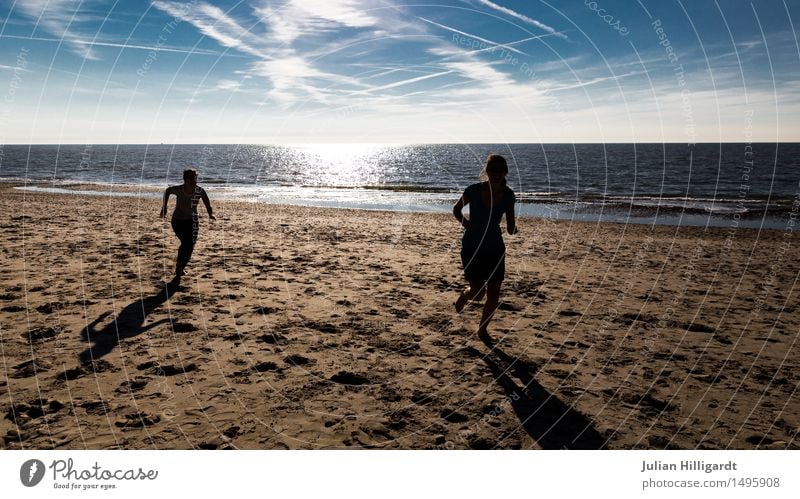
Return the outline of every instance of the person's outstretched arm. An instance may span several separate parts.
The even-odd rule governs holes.
[[[462,212],[464,206],[470,203],[470,201],[466,192],[465,191],[454,206],[453,209],[453,215],[465,229],[469,228],[470,224],[469,220],[465,218]]]
[[[168,187],[165,191],[164,193],[161,211],[160,212],[160,218],[164,218],[166,216],[167,210],[168,200],[171,193],[171,187]]]
[[[518,231],[515,218],[515,198],[512,198],[511,202],[507,206],[505,215],[507,224],[507,230],[508,234],[512,235],[517,233]]]
[[[210,201],[204,189],[202,190],[201,191],[201,199],[202,199],[207,211],[208,215],[211,220],[216,220],[216,219],[212,212],[212,208],[210,204]]]

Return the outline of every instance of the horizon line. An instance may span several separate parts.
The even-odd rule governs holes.
[[[768,141],[757,140],[747,141],[698,141],[694,142],[676,141],[647,141],[625,142],[612,141],[602,142],[580,141],[565,142],[561,141],[515,142],[480,141],[450,142],[416,142],[412,141],[404,142],[294,142],[276,143],[254,142],[121,142],[98,142],[94,143],[74,142],[10,143],[0,144],[0,150],[7,146],[156,146],[210,145],[224,146],[250,146],[254,145],[267,146],[279,146],[298,147],[314,145],[369,146],[408,146],[431,145],[530,145],[538,144],[553,145],[598,145],[621,144],[629,145],[676,144],[684,144],[690,146],[698,145],[721,144],[800,144],[800,139],[790,139],[792,140]]]

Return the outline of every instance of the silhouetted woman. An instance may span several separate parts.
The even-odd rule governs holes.
[[[209,199],[204,189],[197,185],[197,179],[198,175],[196,169],[186,169],[183,173],[184,184],[168,187],[165,191],[160,215],[163,219],[166,215],[168,202],[170,195],[174,194],[177,199],[171,222],[173,230],[180,241],[175,270],[175,280],[179,281],[181,276],[185,275],[185,269],[191,257],[197,238],[199,230],[199,219],[197,211],[197,205],[201,199],[206,208],[210,220],[216,220],[213,214]]]
[[[481,175],[481,182],[468,186],[453,208],[453,214],[465,229],[462,240],[461,258],[465,277],[470,286],[462,291],[455,304],[456,312],[461,312],[468,301],[482,298],[485,293],[486,299],[477,335],[484,341],[491,342],[487,327],[498,305],[500,290],[505,271],[505,247],[500,227],[502,216],[506,215],[506,227],[509,234],[517,233],[514,210],[515,194],[506,184],[508,166],[505,158],[499,155],[489,155]],[[462,213],[462,208],[469,204],[470,215],[467,219]]]

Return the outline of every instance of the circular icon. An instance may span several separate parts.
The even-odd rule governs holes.
[[[27,487],[33,487],[39,484],[43,478],[45,473],[45,464],[41,461],[36,459],[32,459],[24,462],[20,469],[20,479],[23,485]]]

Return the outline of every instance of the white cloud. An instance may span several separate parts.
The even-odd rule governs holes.
[[[644,72],[638,71],[634,71],[623,74],[604,77],[600,77],[565,85],[552,87],[547,90],[550,92],[561,91],[570,89],[581,88],[592,85],[608,81],[615,81],[632,76],[644,74]]]
[[[79,0],[23,0],[14,4],[24,15],[35,20],[35,29],[42,29],[54,35],[70,46],[74,52],[87,59],[97,59],[90,46],[82,41],[81,37],[74,33],[76,26],[87,19],[80,11],[80,7],[85,7],[86,2]]]
[[[264,92],[268,97],[285,106],[311,100],[327,103],[338,94],[343,97],[356,90],[370,87],[354,77],[323,69],[322,65],[329,62],[325,55],[349,44],[368,41],[388,32],[387,27],[393,25],[386,19],[395,13],[392,9],[380,10],[384,14],[380,17],[366,13],[372,7],[387,5],[376,0],[291,0],[258,4],[251,10],[256,19],[249,28],[244,22],[210,3],[204,2],[190,9],[185,4],[170,0],[153,0],[153,6],[169,15],[190,23],[201,33],[222,45],[256,57],[245,74],[267,79],[271,87]],[[324,37],[341,31],[342,35],[333,49]],[[354,35],[362,38],[348,39]]]
[[[351,28],[366,28],[380,25],[381,20],[365,12],[371,6],[378,6],[377,2],[358,0],[288,0],[277,6],[267,5],[255,9],[257,14],[268,26],[275,39],[282,44],[290,44],[302,36],[318,34],[342,27]]]
[[[154,0],[151,5],[175,18],[191,24],[206,36],[213,39],[223,46],[238,50],[260,58],[265,56],[265,52],[255,47],[258,42],[259,38],[243,27],[220,9],[207,3],[200,4],[195,8],[190,8],[189,4],[172,1]]]
[[[372,87],[368,89],[353,93],[352,95],[366,94],[378,91],[390,89],[430,79],[439,77],[453,73],[454,71],[450,70],[416,77],[387,84],[375,87]]]
[[[217,51],[186,47],[178,47],[163,45],[145,45],[128,43],[106,42],[107,41],[81,39],[74,37],[69,40],[72,44],[89,48],[96,47],[102,47],[119,48],[131,50],[139,50],[159,52],[166,52],[199,55],[224,56],[222,55],[231,56]],[[59,43],[63,40],[56,38],[32,37],[3,34],[1,38],[42,41],[47,42]]]
[[[419,16],[418,19],[430,24],[460,35],[482,42],[492,47],[504,47],[513,52],[523,55],[528,55],[523,52],[513,47],[496,42],[456,29],[452,27],[435,22]]]
[[[537,27],[549,33],[564,39],[567,39],[566,35],[557,31],[557,30],[539,21],[497,4],[488,0],[476,0],[481,4],[488,7],[505,14]]]
[[[560,71],[564,71],[574,67],[581,62],[585,62],[586,58],[583,54],[577,56],[569,57],[535,64],[534,69],[538,72]]]
[[[230,14],[205,2],[190,11],[175,1],[153,0],[154,7],[192,24],[202,33],[223,45],[256,57],[244,74],[265,79],[270,86],[264,90],[265,99],[283,107],[314,103],[335,108],[354,105],[353,98],[360,100],[354,104],[364,110],[388,101],[395,105],[407,105],[423,98],[438,99],[442,105],[452,98],[466,101],[477,96],[483,99],[499,99],[529,95],[533,85],[529,82],[515,83],[512,68],[501,68],[493,49],[525,54],[513,46],[552,34],[539,35],[507,43],[499,43],[426,19],[407,15],[395,5],[375,0],[289,0],[259,4],[252,9],[258,23],[250,29]],[[398,41],[391,36],[403,37],[419,55],[434,55],[439,59],[411,64],[379,63],[371,66],[384,69],[379,73],[352,70],[369,60],[373,51],[380,62],[380,49]],[[430,37],[430,25],[484,42],[484,48],[476,50],[455,45],[439,37]],[[354,63],[342,62],[348,46],[368,47]],[[424,86],[404,95],[386,91],[424,82]],[[222,80],[213,89],[235,91],[239,88]],[[447,75],[457,76],[470,82],[455,81]],[[329,43],[333,36],[337,40],[334,47]],[[422,19],[426,24],[410,21]],[[384,78],[378,84],[376,77]]]
[[[232,80],[224,79],[218,81],[216,85],[216,89],[224,91],[232,92],[237,91],[241,88],[243,82]]]
[[[323,71],[313,66],[304,58],[298,55],[288,55],[283,57],[260,61],[254,64],[251,69],[251,73],[267,78],[272,83],[272,88],[267,95],[284,105],[311,100],[325,103],[329,103],[332,97],[344,89],[350,91],[354,87],[362,88],[366,85],[351,77]]]
[[[458,72],[465,77],[495,88],[502,86],[506,87],[514,85],[514,81],[506,74],[499,71],[487,63],[475,61],[469,62],[449,62],[444,64],[444,66]]]

